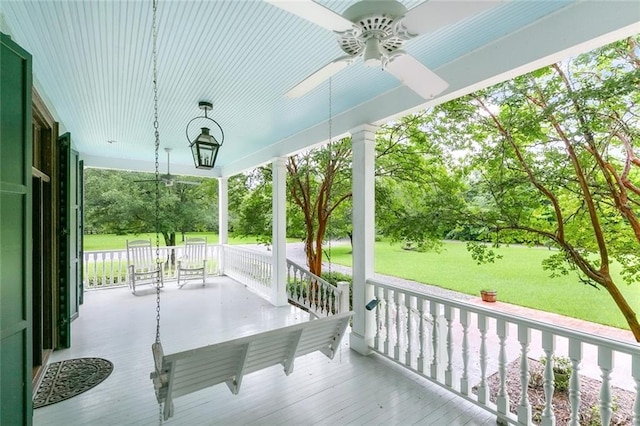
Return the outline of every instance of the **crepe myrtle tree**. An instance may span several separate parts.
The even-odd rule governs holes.
[[[625,318],[636,340],[640,342],[640,326],[634,309],[620,290],[621,284],[636,284],[640,279],[640,162],[637,146],[640,142],[640,65],[638,37],[632,37],[542,69],[438,107],[434,112],[444,118],[442,127],[433,131],[430,137],[465,148],[469,180],[476,192],[484,195],[482,203],[475,203],[469,210],[467,221],[475,221],[503,241],[547,241],[559,249],[542,264],[554,274],[578,273],[581,282],[603,290],[611,297]],[[474,245],[474,255],[481,260],[491,259],[489,246]],[[614,261],[622,265],[622,280],[615,279],[611,272]]]

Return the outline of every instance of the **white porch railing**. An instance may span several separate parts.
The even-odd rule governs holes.
[[[127,285],[128,281],[127,258],[126,249],[118,250],[84,251],[83,266],[84,270],[83,281],[85,289],[93,289],[123,286]],[[177,261],[182,257],[184,248],[183,246],[160,247],[159,257],[164,261],[164,267],[165,279],[177,279],[176,270]],[[207,274],[212,275],[220,275],[219,266],[219,245],[207,245]],[[173,264],[171,258],[171,251],[174,250]]]
[[[303,306],[313,312],[318,316],[325,316],[332,315],[339,312],[347,312],[350,310],[349,305],[349,283],[338,283],[337,287],[312,273],[303,267],[290,260],[287,260],[287,293],[289,300],[296,304]]]
[[[317,316],[326,316],[349,311],[349,287],[348,283],[341,284],[337,287],[332,285],[323,279],[313,274],[303,267],[287,259],[287,296],[290,302],[296,304]],[[243,283],[251,289],[266,298],[270,299],[272,280],[272,258],[271,254],[245,248],[232,246],[224,246],[224,274]]]
[[[252,290],[269,300],[271,296],[272,274],[272,255],[254,250],[244,248],[225,245],[223,249],[223,274],[243,283]]]
[[[375,312],[376,332],[372,349],[411,370],[495,414],[500,424],[532,424],[532,405],[526,393],[531,379],[529,359],[537,354],[546,361],[542,376],[545,400],[540,419],[542,425],[554,425],[556,421],[552,399],[554,384],[553,357],[560,356],[569,358],[572,368],[568,392],[571,409],[570,425],[580,425],[579,409],[581,398],[581,375],[600,376],[601,383],[598,409],[602,425],[610,424],[616,402],[612,398],[612,385],[615,377],[627,382],[628,388],[635,388],[634,425],[640,425],[640,401],[637,396],[640,385],[640,345],[612,340],[566,328],[506,314],[464,301],[449,299],[408,290],[370,279],[366,284],[372,287],[378,303]],[[518,377],[520,392],[517,402],[517,415],[510,412],[510,399],[507,389],[507,366],[511,360],[520,360]],[[488,376],[494,371],[498,372],[500,388],[495,403],[490,402]],[[623,372],[614,370],[614,359],[626,368]],[[475,394],[471,389],[477,383]]]

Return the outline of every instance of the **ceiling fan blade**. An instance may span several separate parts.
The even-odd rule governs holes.
[[[332,10],[325,7],[311,0],[263,0],[292,14],[296,15],[315,24],[332,31],[343,32],[353,28],[353,23]]]
[[[442,92],[449,86],[449,84],[415,58],[407,54],[400,54],[391,60],[387,65],[385,69],[401,81],[405,85],[421,96],[426,99],[430,99]]]
[[[506,2],[506,0],[432,0],[424,2],[410,10],[403,17],[402,23],[409,33],[416,35],[432,32],[438,29],[455,23],[468,17],[470,17],[497,6]]]
[[[297,98],[304,95],[316,87],[321,83],[345,68],[353,62],[354,58],[350,56],[345,56],[335,60],[316,71],[286,93],[285,96],[289,98]]]

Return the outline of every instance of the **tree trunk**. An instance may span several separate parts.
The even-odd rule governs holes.
[[[174,232],[163,232],[163,236],[165,241],[165,244],[167,247],[176,245],[176,233]],[[167,264],[171,266],[175,266],[175,249],[171,249],[169,253],[169,256],[167,260]]]
[[[637,342],[640,342],[640,326],[636,314],[617,287],[610,276],[607,274],[604,278],[602,285],[604,286],[609,293],[624,316]]]

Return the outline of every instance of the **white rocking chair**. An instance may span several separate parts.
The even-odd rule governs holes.
[[[179,288],[182,288],[186,283],[186,281],[196,279],[202,279],[202,284],[204,287],[207,273],[207,255],[207,242],[206,238],[186,238],[184,246],[184,253],[182,257],[178,262],[177,269],[177,283]]]
[[[154,286],[158,283],[160,287],[163,287],[163,274],[164,276],[163,264],[158,262],[153,253],[151,240],[137,240],[127,241],[127,256],[128,282],[133,294],[136,294],[136,286],[147,284]]]

